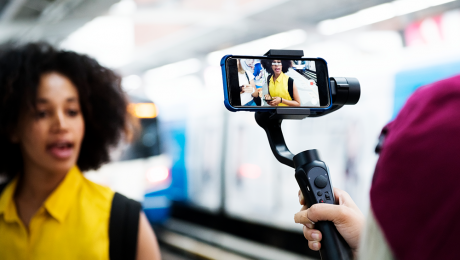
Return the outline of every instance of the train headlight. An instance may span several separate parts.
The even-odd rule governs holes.
[[[128,105],[128,110],[130,113],[136,117],[141,118],[154,118],[158,115],[158,111],[156,105],[152,103],[133,103]]]
[[[170,173],[168,168],[164,166],[154,166],[147,171],[146,176],[147,180],[152,184],[154,184],[162,182],[168,179]]]

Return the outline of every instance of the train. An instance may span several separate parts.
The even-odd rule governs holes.
[[[161,139],[159,134],[158,119],[158,110],[155,104],[146,98],[134,96],[129,96],[129,101],[128,110],[134,118],[133,125],[134,126],[132,141],[123,140],[111,151],[110,156],[112,161],[97,170],[85,172],[85,177],[100,184],[111,187],[115,191],[120,193],[132,199],[142,202],[145,213],[152,223],[161,222],[169,216],[169,211],[171,204],[171,200],[166,194],[171,184],[171,161],[168,156],[163,153],[161,147]]]
[[[272,154],[264,131],[256,124],[253,113],[247,112],[232,113],[226,110],[223,103],[221,74],[219,66],[211,65],[197,73],[166,81],[155,91],[146,91],[145,100],[136,100],[133,104],[153,103],[159,113],[153,118],[143,118],[141,138],[133,144],[124,147],[128,154],[102,168],[96,173],[89,174],[103,180],[108,174],[117,175],[128,172],[124,177],[110,183],[111,187],[141,201],[147,216],[152,223],[160,223],[168,219],[172,204],[177,203],[211,214],[222,214],[236,219],[300,233],[303,229],[293,222],[293,216],[300,208],[297,198],[298,187],[292,169],[279,163]],[[345,107],[336,112],[324,117],[301,120],[284,120],[282,127],[288,147],[294,154],[309,149],[317,149],[320,156],[329,166],[333,186],[343,189],[349,193],[363,212],[367,212],[369,205],[368,193],[378,155],[374,153],[380,132],[384,125],[394,118],[412,92],[421,86],[460,73],[460,51],[453,49],[421,57],[422,50],[410,49],[371,59],[364,57],[353,61],[349,60],[338,65],[329,62],[330,76],[348,76],[357,77],[361,83],[362,95],[357,105]],[[137,178],[137,188],[127,188]],[[155,144],[146,150],[145,144]],[[395,63],[395,58],[402,62]]]

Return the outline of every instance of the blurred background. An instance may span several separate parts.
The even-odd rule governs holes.
[[[142,130],[138,139],[132,144],[120,144],[113,152],[113,161],[96,172],[87,173],[88,177],[140,201],[159,238],[165,259],[245,259],[249,258],[280,259],[318,259],[318,255],[308,249],[301,226],[294,223],[293,216],[300,208],[297,197],[298,188],[293,170],[277,162],[271,152],[264,131],[256,124],[252,112],[231,113],[224,108],[220,59],[227,54],[263,55],[269,49],[301,49],[307,57],[322,57],[328,62],[330,76],[357,77],[361,84],[361,99],[357,105],[345,107],[327,117],[283,122],[286,142],[294,154],[315,147],[330,168],[333,185],[347,191],[365,214],[369,209],[368,193],[377,157],[374,151],[382,127],[394,118],[411,93],[421,86],[460,73],[460,1],[450,0],[122,0],[0,0],[0,42],[17,41],[47,41],[62,48],[88,54],[104,65],[117,71],[123,78],[122,84],[131,101],[129,111],[140,119]]]

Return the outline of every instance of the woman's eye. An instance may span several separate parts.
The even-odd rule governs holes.
[[[44,118],[48,115],[47,111],[38,111],[36,115],[38,119],[39,118]]]
[[[78,110],[69,110],[68,112],[69,116],[73,116],[71,117],[76,116],[80,113],[79,112]]]

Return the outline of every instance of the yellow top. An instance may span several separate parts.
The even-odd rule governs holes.
[[[13,196],[18,180],[17,176],[5,189],[0,197],[0,260],[13,260],[32,259],[36,260],[99,259],[109,259],[109,236],[108,231],[111,206],[114,192],[108,188],[94,183],[85,178],[76,166],[69,171],[64,179],[60,184],[46,200],[42,206],[31,219],[28,230],[19,218]]]
[[[288,82],[289,76],[285,75],[282,71],[276,80],[275,82],[274,80],[274,76],[273,74],[270,78],[269,87],[269,92],[272,97],[279,97],[283,99],[290,100],[292,100],[289,93],[288,88]],[[278,106],[288,106],[288,105],[280,103],[279,102]]]

